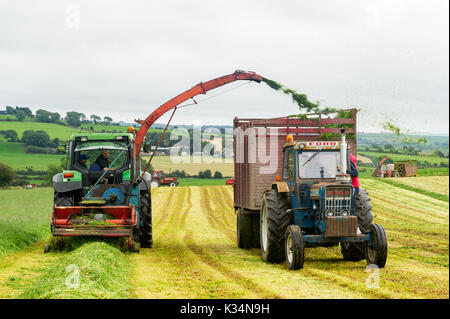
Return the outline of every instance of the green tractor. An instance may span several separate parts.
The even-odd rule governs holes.
[[[81,236],[120,237],[124,238],[123,243],[127,249],[138,251],[140,247],[152,248],[152,220],[150,184],[151,180],[151,174],[147,172],[141,174],[140,163],[135,155],[135,135],[133,129],[131,133],[121,133],[111,134],[107,133],[79,134],[72,135],[67,146],[67,167],[64,171],[53,176],[54,196],[54,205],[51,219],[52,245],[46,245],[45,249],[46,253],[53,247],[62,248],[66,237]]]

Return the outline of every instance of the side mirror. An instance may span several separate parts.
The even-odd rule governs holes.
[[[65,143],[59,143],[58,147],[57,148],[57,152],[61,154],[67,154],[67,144]]]

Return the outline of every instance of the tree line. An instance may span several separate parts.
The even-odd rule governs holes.
[[[67,123],[68,125],[76,127],[80,127],[81,124],[97,124],[99,123],[108,125],[113,123],[113,119],[108,116],[101,117],[97,115],[93,114],[88,117],[83,113],[73,111],[67,112],[65,118],[57,112],[52,112],[42,109],[37,110],[34,115],[30,108],[26,107],[18,107],[6,106],[6,115],[14,115],[18,121],[25,121],[26,117],[32,119],[38,122],[62,124],[63,125]]]

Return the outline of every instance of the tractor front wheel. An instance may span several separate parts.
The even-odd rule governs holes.
[[[370,242],[366,244],[366,259],[368,265],[374,264],[381,268],[382,268],[386,265],[388,246],[386,234],[383,226],[378,224],[372,224],[369,229],[371,240]]]
[[[152,221],[151,198],[151,194],[150,189],[146,191],[141,191],[140,196],[140,216],[142,220],[139,230],[139,240],[142,248],[151,248],[153,244],[152,233]]]
[[[287,265],[290,270],[295,270],[303,268],[304,262],[304,255],[305,245],[301,229],[298,225],[290,225],[287,229],[285,239],[285,249],[286,261]]]
[[[261,254],[264,261],[276,263],[281,262],[285,259],[284,252],[284,241],[287,228],[291,222],[290,213],[286,211],[289,209],[289,204],[285,193],[278,193],[276,190],[272,189],[264,193],[260,213],[260,234]]]
[[[172,181],[169,185],[169,187],[176,187],[177,185],[177,183],[173,182]]]
[[[73,206],[73,195],[72,197],[70,193],[60,193],[55,191],[54,196],[54,205],[62,207]]]

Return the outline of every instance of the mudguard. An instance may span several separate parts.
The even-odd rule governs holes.
[[[82,183],[81,181],[69,182],[63,182],[63,173],[59,173],[53,176],[53,186],[55,191],[58,192],[68,192],[80,189],[82,189]]]

